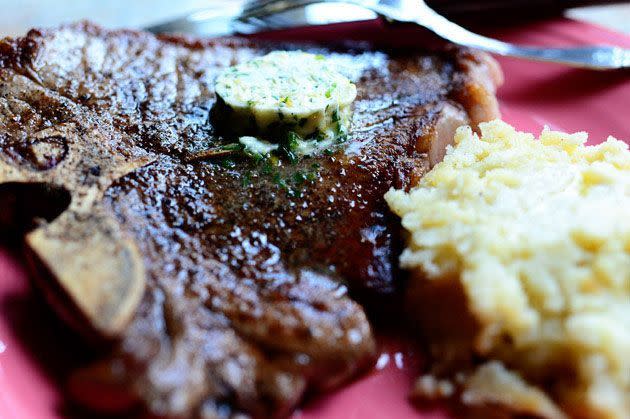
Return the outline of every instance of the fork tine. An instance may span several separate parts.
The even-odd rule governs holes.
[[[315,3],[321,3],[339,1],[337,0],[253,0],[246,5],[241,16],[247,18],[253,16],[262,16],[280,13],[288,10],[297,9]]]
[[[262,18],[258,17],[250,17],[241,21],[243,22],[261,29],[267,29],[268,25],[266,21]]]
[[[272,15],[270,16],[262,17],[262,20],[266,22],[270,28],[275,29],[280,29],[285,28],[290,25],[290,20],[285,17],[281,15]]]
[[[266,8],[273,4],[278,2],[278,0],[252,0],[248,2],[247,3],[243,10],[245,14],[249,14],[250,13],[254,14],[255,12]]]
[[[246,12],[265,6],[269,1],[270,0],[252,0],[248,2],[247,2],[243,9]]]

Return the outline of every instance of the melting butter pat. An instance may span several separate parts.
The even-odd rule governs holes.
[[[320,140],[343,137],[349,131],[352,113],[351,106],[356,97],[356,87],[351,81],[336,70],[334,65],[324,57],[299,51],[277,51],[241,64],[228,68],[217,78],[215,87],[218,98],[217,106],[221,115],[222,123],[227,124],[227,128],[238,135],[246,135],[280,137],[288,132],[293,132],[306,139],[310,137]]]
[[[247,136],[243,136],[239,138],[239,141],[247,152],[263,156],[269,155],[272,152],[278,149],[279,146],[277,144],[273,144],[255,137]]]

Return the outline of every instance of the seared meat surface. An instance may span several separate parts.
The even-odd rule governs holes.
[[[95,364],[73,374],[70,388],[74,397],[91,406],[119,411],[140,405],[157,417],[232,417],[240,414],[262,417],[287,415],[307,392],[333,387],[369,365],[375,354],[375,341],[363,308],[349,295],[368,301],[397,292],[396,263],[397,228],[382,196],[391,187],[406,188],[439,156],[455,125],[496,117],[492,60],[460,49],[431,54],[349,48],[331,50],[315,46],[275,45],[239,40],[200,40],[161,38],[135,31],[108,31],[86,23],[48,31],[33,31],[21,40],[5,40],[0,46],[1,162],[38,174],[36,180],[59,184],[56,173],[72,158],[72,184],[101,191],[97,206],[136,246],[144,268],[145,287],[129,321],[119,328],[108,349]],[[198,160],[193,157],[199,152],[227,141],[212,127],[213,81],[221,69],[277,48],[315,50],[343,63],[358,89],[352,131],[346,143],[326,154],[292,163],[282,160],[258,163],[244,157]],[[51,129],[58,133],[40,140],[49,150],[41,154],[30,140]],[[112,161],[125,161],[127,170],[107,170]],[[86,143],[98,138],[95,148]]]

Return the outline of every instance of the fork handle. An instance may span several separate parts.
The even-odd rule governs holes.
[[[583,6],[611,4],[624,2],[621,0],[507,0],[503,1],[491,0],[426,0],[428,5],[443,14],[460,16],[472,13],[477,16],[480,13],[505,12],[528,11],[533,13],[529,16],[534,16],[533,11],[537,10],[552,11],[556,12],[565,9]]]
[[[630,66],[630,51],[619,47],[588,47],[566,48],[543,48],[524,46],[518,46],[480,35],[470,31],[450,21],[423,4],[422,9],[422,19],[416,22],[432,31],[439,36],[451,42],[461,45],[482,50],[504,56],[516,57],[539,61],[559,63],[579,68],[604,69],[626,68]]]

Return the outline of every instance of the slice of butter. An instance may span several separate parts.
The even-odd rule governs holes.
[[[333,64],[324,57],[299,51],[276,51],[269,54],[229,68],[217,78],[215,87],[218,98],[217,107],[223,126],[238,135],[270,137],[270,141],[279,141],[281,136],[288,132],[294,132],[303,138],[313,137],[322,140],[344,136],[350,128],[352,110],[351,106],[357,94],[356,87],[351,81],[336,70]]]
[[[239,138],[239,140],[246,152],[256,154],[261,156],[265,156],[278,149],[279,145],[260,140],[259,138],[248,136],[243,136]]]

